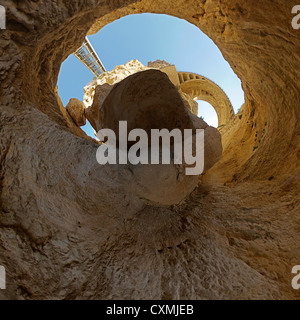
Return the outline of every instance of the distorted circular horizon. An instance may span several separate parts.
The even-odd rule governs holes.
[[[149,61],[164,60],[175,65],[178,71],[192,72],[205,76],[219,85],[225,91],[231,102],[236,113],[244,102],[244,93],[242,89],[240,80],[233,71],[214,42],[195,26],[187,21],[167,15],[146,13],[126,16],[107,25],[95,35],[88,37],[94,48],[107,70],[112,70],[115,66],[124,64],[131,60],[137,59],[146,66]],[[58,92],[65,107],[71,98],[77,98],[83,101],[83,88],[95,77],[75,56],[71,55],[62,64],[58,82]],[[213,107],[205,101],[197,101],[199,106],[198,116],[203,118],[210,126],[218,127],[218,117]],[[82,128],[88,135],[94,137],[94,131],[89,122]]]

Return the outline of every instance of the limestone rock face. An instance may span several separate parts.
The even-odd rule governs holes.
[[[173,65],[168,62],[164,60],[159,60],[159,59],[155,61],[150,61],[148,62],[148,66],[149,68],[158,69],[160,70],[165,68],[168,67],[172,66]]]
[[[90,82],[84,89],[84,102],[87,107],[91,106],[93,102],[96,87],[99,85],[105,85],[103,84],[113,85],[121,81],[130,75],[142,71],[150,69],[142,64],[142,63],[137,60],[131,60],[124,65],[120,65],[116,66],[113,70],[105,72],[106,73],[101,74],[99,78]]]
[[[178,89],[180,85],[178,73],[176,68],[175,65],[171,65],[171,64],[164,60],[157,60],[153,62],[151,60],[148,64],[149,69],[150,68],[157,69],[167,74],[171,82],[172,82]]]
[[[99,115],[100,115],[102,111],[102,107],[103,103],[109,94],[113,87],[113,86],[107,83],[104,83],[106,84],[96,86],[95,91],[93,102],[93,103],[90,107],[86,108],[85,113],[87,118],[96,132],[97,133],[101,128],[99,121]]]
[[[128,62],[124,65],[117,66],[112,70],[104,73],[97,79],[90,82],[84,89],[84,103],[87,108],[91,106],[93,102],[96,88],[97,86],[106,84],[111,86],[118,83],[127,77],[138,72],[153,69],[159,70],[167,74],[172,83],[178,88],[180,84],[178,74],[175,66],[165,61],[158,60],[154,62],[149,62],[148,67],[144,66],[142,63],[135,59]],[[103,89],[101,94],[103,96]]]
[[[146,131],[150,142],[151,132],[152,129],[167,129],[171,131],[174,129],[180,129],[184,137],[184,129],[205,129],[204,164],[206,170],[210,169],[220,158],[222,154],[221,134],[214,128],[209,127],[206,123],[192,114],[186,107],[179,93],[166,74],[158,70],[148,70],[131,75],[114,86],[103,103],[97,96],[98,91],[102,91],[102,86],[96,87],[96,93],[92,109],[99,110],[97,115],[99,120],[95,125],[98,129],[110,129],[114,131],[119,139],[119,121],[127,121],[127,130],[129,132],[135,129],[142,129]],[[149,204],[159,206],[167,206],[179,204],[196,188],[199,182],[197,176],[187,176],[185,173],[185,164],[180,166],[175,165],[174,161],[169,165],[144,165],[132,166],[132,171],[136,186],[135,190],[137,195]],[[194,140],[194,150],[196,151],[195,144]],[[150,154],[150,147],[148,151]]]
[[[140,197],[145,204],[157,207],[167,207],[180,204],[196,189],[199,182],[199,176],[186,176],[184,166],[177,166],[172,163],[169,165],[139,165],[131,167],[133,174],[135,189],[136,194]]]
[[[183,130],[184,129],[192,128],[192,123],[189,117],[188,112],[184,105],[180,95],[174,86],[166,75],[160,71],[156,70],[150,70],[137,73],[125,79],[114,87],[104,102],[99,115],[99,123],[102,128],[108,128],[114,130],[118,135],[119,121],[124,120],[128,122],[128,131],[138,128],[145,130],[150,135],[152,129],[167,129],[171,131],[176,128]]]
[[[7,28],[0,33],[0,265],[6,266],[7,290],[0,290],[0,299],[267,299],[300,299],[299,292],[291,287],[292,268],[299,263],[300,252],[299,211],[300,169],[299,165],[300,95],[299,76],[300,72],[299,31],[291,27],[293,1],[281,0],[241,1],[199,0],[124,0],[22,1],[2,1],[7,8]],[[170,15],[186,20],[199,28],[212,39],[241,81],[245,94],[245,106],[222,130],[223,153],[219,162],[202,177],[203,183],[181,206],[159,207],[144,204],[132,188],[136,181],[129,166],[98,166],[95,155],[99,145],[83,136],[78,127],[66,120],[55,91],[60,67],[63,61],[81,45],[87,33],[93,34],[109,23],[121,17],[142,12],[153,12]]]
[[[85,107],[84,103],[81,101],[75,98],[72,99],[71,98],[69,102],[66,107],[66,108],[69,114],[75,123],[80,127],[85,125],[86,124]]]

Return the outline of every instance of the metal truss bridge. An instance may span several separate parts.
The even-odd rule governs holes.
[[[83,43],[80,48],[77,49],[74,53],[75,57],[81,61],[97,78],[103,73],[107,71],[106,70],[100,59],[94,49],[87,37],[86,37],[84,42]]]

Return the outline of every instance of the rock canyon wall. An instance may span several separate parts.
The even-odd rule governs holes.
[[[299,202],[300,178],[299,122],[300,90],[299,85],[300,63],[299,49],[300,43],[299,30],[293,30],[291,10],[295,3],[290,0],[262,1],[180,0],[173,1],[157,0],[128,0],[34,1],[29,0],[8,2],[0,0],[0,5],[7,6],[7,30],[0,31],[0,265],[5,266],[7,273],[7,290],[0,290],[0,298],[7,299],[252,299],[300,299],[300,293],[291,287],[292,267],[300,264]],[[222,130],[223,155],[218,163],[205,173],[198,188],[181,204],[167,207],[146,205],[129,186],[134,184],[129,166],[99,166],[95,156],[98,145],[70,120],[57,94],[56,85],[61,63],[80,46],[86,34],[93,34],[109,23],[125,15],[144,12],[161,13],[184,19],[197,26],[213,40],[242,82],[246,103]]]

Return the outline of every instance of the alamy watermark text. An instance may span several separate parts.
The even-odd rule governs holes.
[[[0,265],[0,290],[5,290],[6,288],[6,271],[4,267]]]
[[[292,270],[292,274],[296,274],[296,275],[292,280],[292,286],[294,290],[299,290],[300,288],[300,265],[295,265],[297,266],[294,266]]]
[[[6,10],[4,6],[0,5],[0,29],[6,29]]]
[[[204,129],[197,129],[195,135],[192,129],[184,129],[183,132],[179,129],[174,129],[170,131],[166,129],[152,129],[150,137],[144,129],[134,129],[128,133],[127,128],[127,121],[119,121],[119,135],[118,140],[114,131],[110,129],[103,129],[98,132],[97,136],[103,144],[98,148],[96,156],[97,160],[100,165],[104,165],[108,164],[113,165],[117,164],[124,165],[129,163],[133,165],[144,164],[158,165],[159,164],[168,165],[172,163],[176,165],[185,165],[185,171],[186,175],[201,175],[204,170]],[[128,146],[131,142],[136,142],[129,149]]]
[[[292,27],[296,30],[300,29],[300,5],[295,5],[292,9],[292,14],[293,14],[297,15],[292,19]]]

